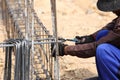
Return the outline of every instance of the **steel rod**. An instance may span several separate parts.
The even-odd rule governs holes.
[[[59,56],[58,47],[58,40],[57,27],[57,19],[56,6],[56,0],[51,0],[51,6],[52,20],[53,34],[54,38],[55,36],[55,40],[56,44],[55,42],[56,50],[56,54],[54,60],[54,79],[56,80],[60,80],[59,67],[59,61],[58,54]]]

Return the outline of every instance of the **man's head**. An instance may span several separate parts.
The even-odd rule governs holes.
[[[98,0],[97,5],[98,9],[102,11],[107,11],[105,12],[110,11],[115,11],[120,10],[120,0]]]

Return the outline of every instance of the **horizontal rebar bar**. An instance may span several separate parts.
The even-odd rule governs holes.
[[[0,48],[3,47],[13,47],[15,45],[13,44],[12,44],[0,43]]]
[[[36,41],[35,43],[34,41],[34,45],[46,44],[57,43],[55,41],[43,42]],[[14,44],[2,43],[0,43],[0,48],[5,47],[12,47],[16,45]],[[61,41],[58,41],[59,44]],[[28,43],[33,44],[31,42]]]

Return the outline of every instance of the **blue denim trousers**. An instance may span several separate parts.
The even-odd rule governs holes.
[[[120,49],[119,49],[112,45],[107,43],[105,43],[98,45],[98,46],[96,50],[96,63],[99,79],[100,80],[118,80],[120,79],[119,75],[120,71]],[[99,31],[96,37],[96,41],[103,37],[104,36],[106,36],[109,32],[109,30],[102,30],[100,31]]]

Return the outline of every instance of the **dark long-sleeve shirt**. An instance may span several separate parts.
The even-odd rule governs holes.
[[[94,42],[84,44],[74,45],[66,46],[64,50],[65,51],[65,55],[70,55],[79,57],[84,58],[92,57],[95,56],[96,52],[96,47],[100,44],[105,43],[109,43],[117,47],[118,48],[120,48],[120,17],[117,17],[117,18],[113,20],[113,21],[109,23],[104,27],[96,32],[90,35],[92,35],[95,39],[97,32],[98,32],[103,29],[107,29],[110,30],[108,34],[105,36],[101,38],[97,41],[92,41]]]

